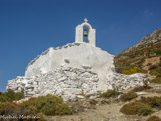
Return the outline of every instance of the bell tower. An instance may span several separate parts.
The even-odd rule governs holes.
[[[84,41],[83,40],[83,36],[86,37],[88,37],[88,44],[93,45],[91,46],[96,46],[96,30],[92,28],[92,27],[88,22],[87,18],[84,19],[85,22],[80,25],[77,25],[76,28],[75,42],[78,43],[83,43]],[[88,32],[87,30],[83,30],[83,28],[84,26],[88,28]]]

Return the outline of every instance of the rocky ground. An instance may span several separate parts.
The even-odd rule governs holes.
[[[133,116],[129,115],[125,115],[120,112],[121,107],[127,103],[129,102],[126,102],[126,103],[119,100],[119,96],[115,98],[105,99],[101,98],[93,99],[86,99],[74,100],[70,102],[67,102],[68,106],[69,104],[70,106],[74,112],[73,115],[59,116],[45,116],[45,119],[48,121],[146,121],[147,118],[151,116],[144,116],[146,117],[134,115]],[[161,85],[157,84],[149,84],[154,88],[144,91],[144,94],[140,94],[137,99],[131,100],[133,101],[138,99],[142,96],[146,97],[149,96],[161,96]],[[156,111],[156,112],[151,115],[155,115],[161,118],[161,111]],[[122,92],[127,92],[131,90],[132,89],[127,89],[129,90],[125,90]]]

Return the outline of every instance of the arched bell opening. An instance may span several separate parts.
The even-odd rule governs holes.
[[[88,40],[89,32],[89,28],[87,26],[83,26],[83,42],[89,43],[89,38]]]
[[[77,43],[81,43],[85,42],[89,44],[90,45],[95,46],[95,40],[96,42],[95,37],[96,32],[95,29],[93,29],[91,25],[88,23],[87,24],[88,20],[86,19],[85,18],[85,22],[80,25],[77,25],[76,29],[76,33],[75,42]]]

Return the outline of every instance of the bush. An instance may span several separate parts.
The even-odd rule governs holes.
[[[24,97],[24,92],[18,92],[14,94],[14,101],[23,99]]]
[[[134,74],[137,73],[143,73],[143,72],[139,67],[135,67],[129,70],[125,70],[121,73],[128,75]]]
[[[161,84],[161,77],[158,77],[152,80],[151,81],[152,83],[156,83]]]
[[[114,90],[107,90],[107,91],[101,94],[100,97],[106,98],[113,97],[119,94]]]
[[[70,108],[68,107],[69,106],[63,103],[63,99],[59,97],[50,95],[46,95],[48,96],[44,96],[36,98],[32,98],[25,102],[21,104],[20,105],[25,108],[38,112],[41,112],[46,115],[67,115],[72,114],[72,112]]]
[[[46,115],[68,115],[72,113],[71,109],[68,107],[69,106],[63,103],[63,99],[62,98],[50,95],[49,95],[42,97],[38,97],[38,101],[36,105],[36,108],[40,110]]]
[[[142,109],[138,111],[138,112],[139,117],[141,115],[146,116],[152,114],[154,111],[150,109]]]
[[[137,92],[147,90],[153,88],[151,87],[147,85],[148,86],[140,86],[136,87],[131,91]]]
[[[152,64],[153,63],[148,63],[147,66],[151,66]]]
[[[153,70],[157,68],[157,65],[151,65],[149,68],[149,70]]]
[[[120,112],[121,112],[127,115],[131,115],[142,114],[141,112],[145,111],[148,112],[146,111],[151,112],[152,111],[150,106],[146,104],[136,101],[137,102],[132,102],[124,105],[120,110]]]
[[[49,115],[65,115],[72,114],[72,113],[71,109],[67,105],[63,103],[63,99],[59,97],[50,95],[46,95],[48,96],[44,96],[36,98],[30,98],[29,100],[22,103],[18,105],[10,102],[0,102],[0,115],[11,115],[18,116],[22,115],[27,116],[37,116],[41,118],[39,119],[40,120],[34,119],[38,121],[42,121],[44,120],[42,114]],[[6,97],[7,97],[9,101],[8,95],[11,95],[10,101],[17,98],[18,100],[21,96],[20,94],[19,96],[19,92],[16,96],[13,92],[9,92]],[[30,118],[29,120],[31,120]]]
[[[137,98],[137,94],[135,92],[129,91],[131,92],[126,93],[122,95],[121,96],[120,98],[122,102],[123,100],[124,102],[129,101],[135,98]]]
[[[43,113],[43,114],[48,115],[68,115],[72,113],[72,112],[69,107],[65,104],[52,104],[44,106],[41,110]]]
[[[21,106],[23,108],[35,111],[38,113],[41,112],[35,108],[37,107],[35,107],[38,101],[37,98],[30,98],[29,100],[24,102],[18,105]]]
[[[11,90],[8,90],[8,92],[1,93],[0,96],[0,102],[11,102],[17,100],[23,99],[24,97],[24,93],[22,92],[18,92],[16,93]]]
[[[156,76],[157,77],[161,77],[161,73],[158,73]],[[160,71],[161,72],[161,68]]]
[[[10,102],[1,102],[0,105],[0,115],[8,116],[12,116],[17,117],[21,119],[17,119],[16,118],[12,120],[10,118],[9,121],[11,120],[12,121],[45,121],[42,115],[38,114],[36,114],[38,113],[27,109],[25,109],[14,103]],[[28,118],[22,119],[22,117],[20,118],[20,116],[27,117],[27,116],[31,116],[36,117],[34,116],[38,117],[36,119],[30,118]]]
[[[161,77],[161,74],[157,72],[152,72],[151,74],[152,76]]]
[[[152,116],[145,121],[161,121],[161,119],[158,117],[156,116]]]
[[[141,97],[141,102],[144,103],[148,104],[149,105],[153,108],[157,108],[161,109],[161,97],[155,97],[157,96],[153,97]]]

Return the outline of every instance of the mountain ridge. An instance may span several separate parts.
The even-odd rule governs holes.
[[[129,51],[138,47],[144,44],[148,44],[146,45],[153,43],[160,41],[161,41],[161,29],[159,28],[157,29],[153,32],[152,33],[147,35],[144,37],[136,44],[127,49],[124,50],[118,54],[116,56],[122,53],[124,53],[129,52]]]
[[[139,68],[149,75],[158,76],[156,75],[161,75],[161,47],[161,28],[157,29],[153,32],[151,34],[147,35],[140,40],[137,44],[121,52],[115,56],[114,61],[116,67],[116,71],[120,73],[125,73],[123,72],[131,69],[135,67],[137,67]]]

